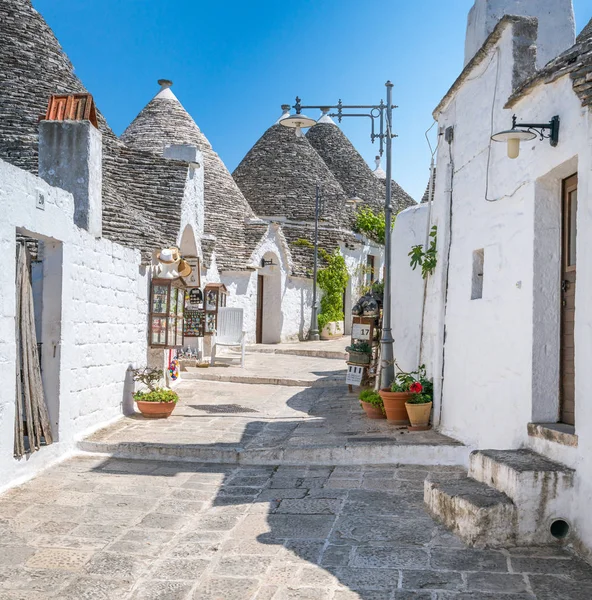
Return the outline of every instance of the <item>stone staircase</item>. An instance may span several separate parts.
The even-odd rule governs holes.
[[[557,538],[568,534],[563,521],[568,522],[574,471],[566,466],[549,460],[529,450],[484,450],[471,452],[468,475],[432,474],[424,483],[424,501],[432,515],[460,537],[467,544],[479,547],[498,547],[534,544],[540,545],[556,542]],[[550,526],[556,521],[552,532]]]

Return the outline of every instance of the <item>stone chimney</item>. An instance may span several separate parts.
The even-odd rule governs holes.
[[[102,134],[89,120],[77,121],[72,120],[62,121],[42,120],[39,125],[39,176],[51,185],[64,189],[73,194],[75,206],[74,223],[98,238],[102,235]]]
[[[536,67],[539,69],[575,43],[575,21],[572,0],[475,0],[474,4],[469,13],[468,18],[465,45],[465,65],[471,60],[504,15],[512,15],[534,17],[538,18],[537,52]]]

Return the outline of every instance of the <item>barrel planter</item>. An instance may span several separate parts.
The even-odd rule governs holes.
[[[367,353],[363,352],[359,352],[348,350],[349,358],[348,362],[359,365],[366,365],[370,364],[371,359],[371,355]]]
[[[410,392],[392,392],[388,389],[383,389],[378,392],[383,400],[387,420],[396,425],[409,425],[409,419],[405,404],[414,394]]]

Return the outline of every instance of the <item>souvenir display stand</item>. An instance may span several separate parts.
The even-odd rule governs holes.
[[[226,307],[228,292],[224,284],[220,283],[210,283],[205,286],[204,291],[204,312],[205,316],[204,331],[204,335],[208,336],[214,334],[217,328],[217,321],[219,308]]]
[[[178,348],[183,346],[185,291],[184,287],[178,280],[164,279],[153,279],[151,283],[149,345],[153,348]]]
[[[353,387],[370,388],[374,386],[379,367],[380,357],[380,338],[382,318],[382,312],[380,315],[354,316],[352,320],[351,337],[351,344],[362,342],[368,343],[371,348],[369,363],[363,364],[364,363],[347,360],[348,370],[346,381],[350,393],[353,392]]]

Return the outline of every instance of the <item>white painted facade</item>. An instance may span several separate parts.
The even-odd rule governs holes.
[[[592,248],[589,241],[592,230],[592,213],[589,208],[592,189],[592,116],[589,109],[582,107],[568,74],[547,83],[541,82],[510,108],[505,106],[516,84],[515,61],[523,60],[515,43],[520,22],[505,19],[496,27],[497,41],[483,47],[480,59],[472,62],[435,112],[441,134],[451,126],[455,135],[450,143],[439,137],[436,186],[431,223],[438,225],[438,263],[427,289],[422,358],[435,382],[434,421],[441,431],[473,447],[507,449],[527,447],[576,469],[574,488],[563,495],[558,516],[570,521],[583,554],[592,551],[592,523],[586,514],[592,497],[592,404],[587,400],[592,394],[592,382],[587,374],[592,357]],[[575,324],[575,369],[576,437],[568,436],[572,446],[528,434],[528,423],[556,423],[559,419],[559,400],[561,196],[562,180],[578,173],[576,320]],[[513,113],[522,121],[544,123],[559,114],[561,122],[558,147],[552,147],[548,140],[523,142],[518,159],[508,159],[505,145],[490,141],[491,134],[510,128]],[[558,30],[569,25],[570,15],[553,10]],[[540,29],[536,47],[544,47],[545,28]],[[474,290],[482,286],[481,298]]]
[[[146,327],[148,277],[140,268],[140,253],[91,234],[73,224],[75,202],[71,194],[0,160],[0,203],[4,215],[0,223],[0,245],[5,261],[0,277],[0,376],[5,383],[0,405],[0,490],[31,477],[50,464],[74,451],[76,441],[97,427],[131,410],[133,383],[128,372],[129,366],[141,366],[145,363],[147,338]],[[15,320],[16,302],[15,277],[16,231],[43,241],[43,274],[42,291],[37,277],[36,287],[42,297],[41,329],[43,381],[55,442],[20,460],[13,458],[15,406]],[[45,198],[45,210],[35,208],[39,193]]]
[[[414,245],[425,245],[427,232],[429,204],[422,204],[415,207],[408,208],[397,215],[392,235],[391,254],[391,279],[394,283],[391,294],[391,319],[394,342],[393,351],[399,367],[406,372],[415,371],[420,363],[420,349],[422,316],[424,307],[425,283],[419,266],[414,271],[410,266],[410,259],[408,255]]]

